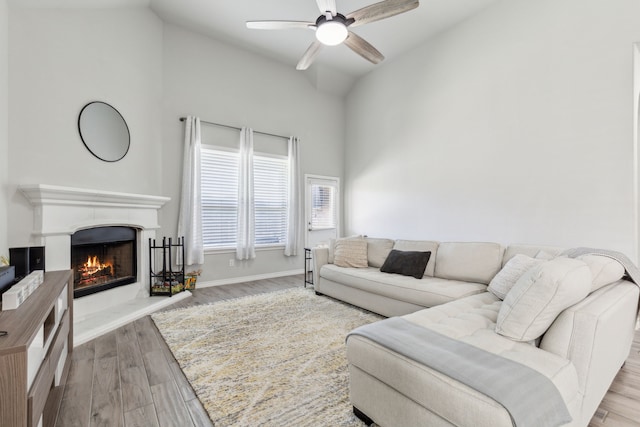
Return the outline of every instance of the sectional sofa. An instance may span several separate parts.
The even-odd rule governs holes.
[[[628,356],[635,331],[640,291],[637,284],[631,281],[623,264],[614,256],[588,253],[567,258],[563,248],[522,245],[503,246],[497,243],[470,243],[376,239],[356,236],[313,249],[315,291],[391,318],[369,326],[377,330],[357,330],[348,336],[346,344],[350,376],[350,397],[356,414],[365,421],[383,426],[454,426],[485,427],[544,425],[587,426],[618,371]],[[491,391],[502,388],[503,396],[494,396]],[[550,387],[550,393],[533,393]],[[425,349],[415,350],[422,343],[428,345]],[[505,366],[502,374],[494,366]],[[435,356],[425,361],[424,354]]]

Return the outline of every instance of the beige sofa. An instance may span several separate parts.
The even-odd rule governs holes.
[[[332,248],[314,248],[313,253],[315,291],[387,316],[400,316],[412,323],[527,366],[547,377],[558,390],[573,420],[568,426],[587,426],[618,371],[628,356],[633,338],[639,299],[639,286],[622,277],[624,270],[615,260],[601,257],[581,261],[590,268],[591,286],[580,300],[563,309],[536,342],[524,342],[495,332],[501,308],[505,302],[486,288],[515,255],[522,254],[547,260],[561,254],[562,248],[516,245],[504,247],[496,243],[466,243],[377,239],[367,239],[367,266],[362,268],[340,267],[333,263],[335,255]],[[514,425],[509,412],[494,400],[462,383],[362,336],[350,335],[347,340],[350,380],[350,397],[356,414],[381,426],[442,426],[497,427]],[[423,277],[419,279],[396,274],[383,273],[379,269],[391,249],[406,251],[430,251],[431,255]]]

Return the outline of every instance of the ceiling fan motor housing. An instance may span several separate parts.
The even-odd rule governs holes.
[[[356,20],[352,18],[348,19],[342,14],[338,13],[332,17],[331,21],[336,21],[341,23],[346,27],[347,27],[352,24]],[[318,17],[316,21],[316,26],[319,26],[318,27],[322,24],[328,21],[327,16],[324,14]]]
[[[332,16],[330,12],[325,15],[320,15],[316,21],[316,38],[323,44],[329,46],[339,45],[347,38],[348,34],[347,26],[350,24],[344,15],[338,14]]]

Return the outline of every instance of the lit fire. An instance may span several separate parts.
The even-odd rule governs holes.
[[[97,256],[89,256],[86,263],[83,264],[81,271],[83,277],[91,276],[103,270],[107,269],[111,270],[112,265],[107,263],[102,263]]]

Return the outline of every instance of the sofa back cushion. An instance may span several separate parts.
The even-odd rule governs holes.
[[[394,246],[394,241],[390,239],[380,238],[374,238],[366,237],[365,239],[367,242],[367,253],[368,265],[372,267],[381,267],[384,263],[387,257]]]
[[[566,249],[560,247],[552,246],[530,245],[510,245],[505,250],[502,263],[503,267],[513,257],[518,254],[526,255],[533,258],[546,259],[550,259],[561,254]]]
[[[495,243],[473,242],[441,242],[436,253],[435,272],[435,276],[441,278],[479,283],[488,284],[502,267],[503,247],[499,244]]]
[[[591,270],[592,280],[591,292],[601,288],[609,284],[619,281],[625,275],[625,268],[621,263],[612,258],[606,256],[589,254],[580,256],[577,259],[584,261]]]
[[[499,311],[496,326],[496,332],[513,340],[526,342],[534,340],[542,336],[562,311],[584,299],[590,291],[592,279],[590,270],[584,261],[570,258],[560,257],[542,263],[526,272],[515,284],[506,296]]]
[[[435,260],[437,251],[439,246],[439,242],[435,241],[409,240],[396,240],[393,249],[401,251],[431,252],[430,258],[427,265],[424,275],[425,276],[433,277],[435,270]]]

